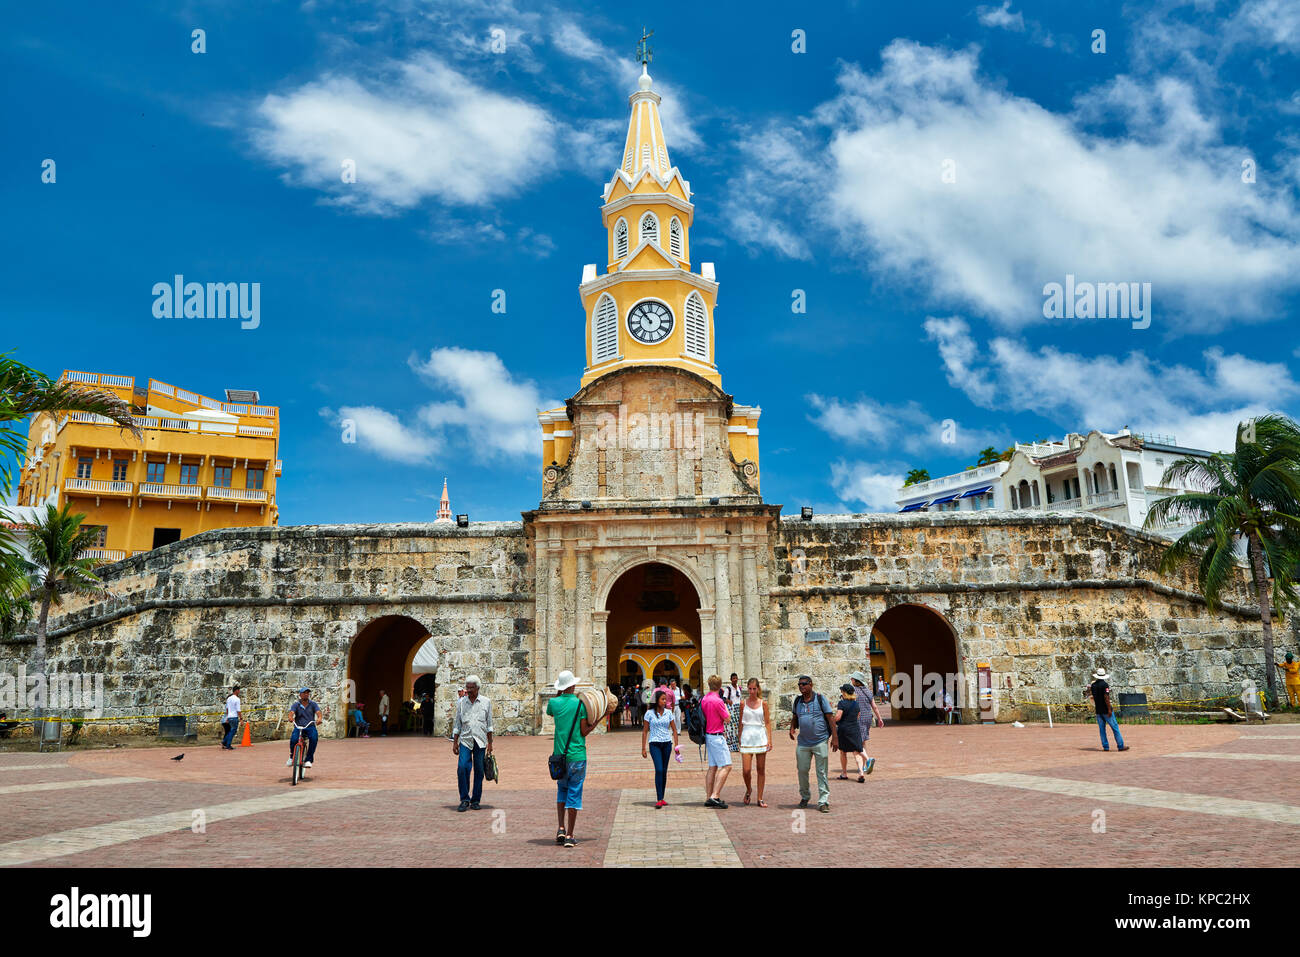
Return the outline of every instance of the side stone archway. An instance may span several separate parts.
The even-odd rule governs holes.
[[[923,697],[927,687],[948,688],[959,698],[964,691],[956,631],[944,615],[928,605],[905,603],[893,606],[880,615],[872,629],[892,670],[884,675],[891,685],[891,701],[900,701],[903,706],[893,709],[893,716],[900,720],[917,719],[930,714],[933,703]],[[958,700],[958,707],[966,703]]]
[[[416,619],[403,615],[386,615],[371,620],[360,627],[349,648],[344,697],[350,693],[361,705],[365,720],[378,726],[378,704],[380,691],[386,691],[390,700],[390,712],[395,717],[399,715],[401,702],[410,698],[413,690],[412,664],[417,653],[430,637],[429,629]]]

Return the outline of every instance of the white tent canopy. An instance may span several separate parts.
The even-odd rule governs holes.
[[[438,669],[438,653],[433,641],[429,637],[420,647],[417,651],[411,669],[414,675],[429,673],[435,673]]]

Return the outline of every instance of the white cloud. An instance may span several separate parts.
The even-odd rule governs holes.
[[[552,167],[556,161],[558,126],[546,111],[528,102],[487,90],[432,55],[421,54],[403,62],[388,63],[378,74],[362,79],[330,73],[285,93],[267,95],[256,109],[258,125],[253,134],[254,146],[270,160],[287,168],[289,181],[327,191],[334,202],[374,214],[409,209],[430,198],[456,205],[480,204],[513,193]],[[342,164],[347,159],[356,163],[356,183],[342,183]]]
[[[1010,30],[1016,32],[1023,32],[1025,28],[1023,14],[1019,12],[1014,13],[1010,12],[1011,0],[1004,0],[1002,7],[981,6],[976,8],[976,14],[981,25]]]
[[[1053,112],[980,75],[976,49],[950,51],[896,39],[884,51],[878,73],[846,65],[839,79],[841,92],[804,123],[773,124],[745,142],[744,172],[733,179],[730,224],[737,238],[801,259],[807,247],[788,241],[830,225],[845,252],[865,266],[910,283],[920,279],[935,301],[975,311],[1011,327],[1042,321],[1043,285],[1072,274],[1082,281],[1151,282],[1156,323],[1208,330],[1239,318],[1270,318],[1278,296],[1300,285],[1300,211],[1285,183],[1241,183],[1241,162],[1250,151],[1224,142],[1217,123],[1200,110],[1191,86],[1170,77],[1148,82],[1123,76],[1083,97],[1073,115]],[[952,161],[956,182],[942,181],[945,161]],[[788,156],[801,158],[792,176]]]
[[[810,420],[836,439],[851,444],[870,445],[886,449],[900,449],[911,454],[933,453],[954,454],[977,451],[991,445],[1000,448],[1010,443],[1005,435],[981,429],[967,429],[952,419],[935,419],[915,401],[899,405],[888,405],[865,396],[850,403],[813,394],[805,397],[818,414],[807,416]]]
[[[372,406],[343,406],[336,413],[327,407],[319,410],[322,417],[339,428],[342,436],[352,435],[357,445],[385,459],[407,464],[416,464],[430,460],[441,449],[438,440],[417,427],[408,424],[386,410]]]
[[[1089,357],[1048,347],[1032,350],[1019,341],[1000,336],[990,341],[986,353],[980,350],[963,319],[927,319],[926,332],[937,345],[951,385],[964,391],[973,402],[985,408],[1013,411],[1032,411],[1054,420],[1067,431],[1116,430],[1128,425],[1135,431],[1173,434],[1182,445],[1215,450],[1233,447],[1236,423],[1278,408],[1278,402],[1300,393],[1300,387],[1283,364],[1262,362],[1215,348],[1205,350],[1206,373],[1181,365],[1165,365],[1135,350],[1122,358],[1106,355]]]
[[[542,399],[534,383],[515,380],[497,354],[452,347],[433,349],[424,361],[413,355],[408,360],[409,367],[445,398],[423,404],[412,415],[398,414],[373,406],[345,406],[336,411],[322,408],[319,414],[338,428],[353,426],[357,445],[385,459],[406,464],[421,464],[452,450],[480,461],[536,455],[540,448],[540,432],[535,413],[541,408],[555,408],[563,403]]]
[[[866,462],[848,462],[841,460],[831,464],[831,483],[837,494],[846,502],[861,504],[866,511],[883,512],[897,512],[895,499],[904,480],[902,472],[880,471]]]
[[[535,454],[541,446],[536,414],[539,409],[557,407],[562,403],[542,398],[535,384],[530,381],[516,382],[496,353],[454,348],[435,348],[423,362],[412,356],[408,365],[430,384],[453,394],[456,400],[426,404],[419,413],[421,423],[435,433],[454,428],[463,431],[474,453],[484,459],[498,455],[519,456]]]

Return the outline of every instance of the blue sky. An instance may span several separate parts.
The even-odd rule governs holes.
[[[912,465],[940,474],[972,464],[980,448],[1095,428],[1173,433],[1183,445],[1230,447],[1235,421],[1267,409],[1296,414],[1300,239],[1300,6],[1275,0],[1235,4],[974,3],[765,5],[658,4],[649,23],[670,153],[695,190],[694,259],[715,262],[721,287],[715,321],[722,384],[739,402],[759,405],[764,497],[789,509],[892,510],[893,488]],[[10,7],[0,44],[0,77],[8,94],[1,198],[10,226],[0,237],[6,342],[24,362],[52,373],[72,368],[160,378],[206,394],[251,387],[282,410],[281,524],[431,520],[445,474],[457,509],[477,519],[513,519],[540,499],[538,409],[574,393],[583,366],[583,315],[576,291],[583,265],[604,255],[599,196],[620,157],[640,25],[622,5],[309,1],[305,3],[72,3]],[[261,283],[261,323],[153,317],[151,287],[179,272],[191,280]],[[1151,283],[1151,322],[1043,318],[1043,286],[1078,281]],[[342,442],[341,417],[358,422],[357,442]],[[356,161],[356,183],[342,183],[341,163]],[[806,293],[807,313],[791,312],[794,290]],[[495,289],[506,291],[506,313],[491,311]],[[41,182],[44,160],[55,160],[55,183]],[[193,30],[203,29],[206,53],[192,52]]]

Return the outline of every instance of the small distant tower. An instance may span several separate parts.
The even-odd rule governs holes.
[[[453,516],[450,508],[447,484],[447,479],[444,477],[444,486],[443,488],[436,520],[437,523],[453,523]]]

